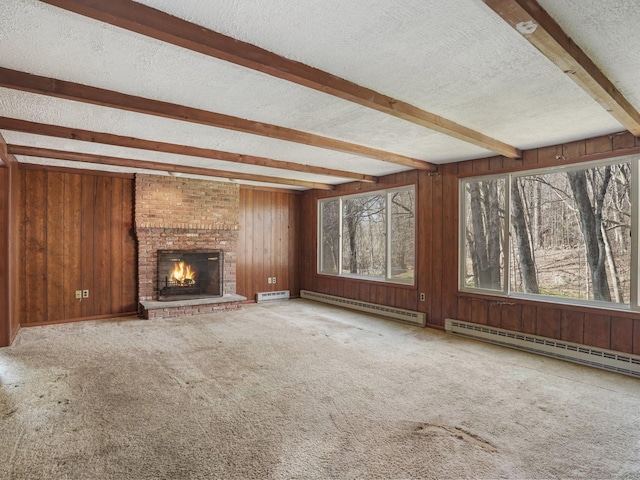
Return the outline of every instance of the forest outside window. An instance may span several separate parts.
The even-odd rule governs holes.
[[[460,271],[460,289],[494,294],[538,298],[548,301],[637,309],[637,269],[638,259],[636,225],[637,211],[637,160],[584,165],[498,176],[461,180]]]
[[[319,236],[318,269],[320,273],[335,275],[358,277],[414,285],[415,245],[415,186],[405,187],[323,200],[319,202]]]

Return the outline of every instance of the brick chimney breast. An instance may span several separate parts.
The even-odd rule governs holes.
[[[157,251],[170,249],[181,250],[224,250],[224,276],[223,294],[236,294],[236,278],[237,244],[239,225],[239,187],[237,183],[202,180],[179,177],[136,174],[135,183],[135,230],[138,242],[138,275],[139,301],[157,300]]]

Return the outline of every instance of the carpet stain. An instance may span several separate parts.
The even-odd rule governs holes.
[[[4,420],[10,417],[16,412],[17,412],[17,408],[14,408],[10,410],[5,412],[2,412],[2,420]]]
[[[444,435],[451,436],[457,439],[478,447],[490,453],[497,453],[498,449],[492,444],[479,436],[459,427],[453,427],[424,423],[414,426],[413,433],[419,435]]]

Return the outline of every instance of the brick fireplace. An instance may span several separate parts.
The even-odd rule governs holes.
[[[239,226],[239,186],[231,182],[219,182],[168,176],[137,174],[135,182],[135,227],[138,244],[138,285],[140,312],[144,318],[171,317],[239,308],[239,302],[247,299],[236,294],[236,272],[237,242]],[[222,251],[224,256],[221,296],[191,300],[159,301],[158,282],[158,252],[167,250],[196,251]]]

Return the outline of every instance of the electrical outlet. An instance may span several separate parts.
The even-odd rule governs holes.
[[[420,293],[420,301],[426,301],[426,297],[425,293]]]
[[[76,290],[75,293],[75,298],[77,299],[81,299],[82,297],[82,290]]]
[[[270,284],[272,284],[272,277],[268,277],[267,283]]]
[[[89,298],[89,290],[83,290],[82,293],[82,297],[85,298]]]
[[[276,284],[276,277],[272,277],[272,283],[275,284]]]

